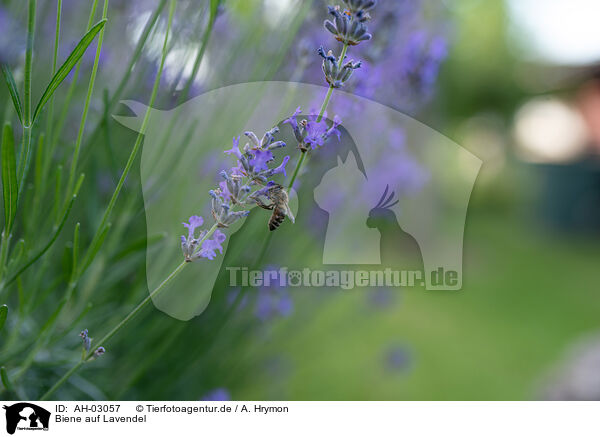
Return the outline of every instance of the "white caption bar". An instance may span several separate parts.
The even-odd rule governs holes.
[[[600,408],[600,402],[203,402],[15,402],[5,401],[3,407],[0,436],[8,434],[21,437],[38,436],[34,431],[46,430],[43,436],[80,436],[135,435],[184,435],[303,436],[309,435],[380,436],[396,435],[423,436],[523,436],[556,436],[575,435],[579,437],[600,435],[600,426],[597,419]]]

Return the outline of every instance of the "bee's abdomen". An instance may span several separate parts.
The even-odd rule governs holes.
[[[279,227],[283,222],[285,218],[285,212],[280,209],[276,208],[273,213],[270,219],[268,224],[270,232],[271,231],[273,231]]]

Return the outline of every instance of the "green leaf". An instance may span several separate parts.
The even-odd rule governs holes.
[[[54,229],[54,233],[43,248],[30,259],[15,273],[6,281],[5,286],[12,284],[21,274],[38,260],[55,242],[66,222],[75,200],[84,178],[84,174],[81,174],[75,188],[75,192],[66,207],[59,223]]]
[[[87,32],[55,74],[43,94],[34,112],[32,122],[35,121],[40,112],[58,87],[67,76],[83,55],[88,47],[91,43],[96,35],[102,30],[107,20],[103,19],[95,25]]]
[[[16,158],[14,144],[14,138],[12,128],[10,124],[6,123],[3,128],[2,138],[1,155],[2,179],[4,203],[5,227],[5,233],[10,234],[16,213],[17,206],[18,186],[16,174]]]
[[[7,305],[3,304],[5,305],[0,306],[0,331],[1,331],[6,321],[8,312],[8,308]]]
[[[73,240],[72,259],[72,272],[76,272],[77,270],[77,266],[79,247],[79,241],[80,223],[78,222],[75,227]]]
[[[23,108],[21,100],[14,79],[10,70],[8,66],[2,64],[1,68],[11,96],[13,103],[14,108],[18,116],[19,120],[22,124],[24,123],[23,118]]]
[[[8,377],[7,371],[6,370],[4,366],[0,367],[0,380],[1,378],[3,384],[8,391],[13,391],[13,387]]]
[[[98,238],[95,243],[93,242],[89,248],[85,258],[84,257],[84,262],[78,274],[79,277],[83,275],[99,251],[108,232],[112,225],[113,224],[109,223],[100,231]]]
[[[210,0],[210,16],[211,20],[214,20],[216,17],[218,12],[218,8],[221,2],[221,0]]]

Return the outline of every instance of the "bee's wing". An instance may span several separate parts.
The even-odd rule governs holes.
[[[288,218],[289,218],[292,223],[295,223],[295,218],[291,210],[291,209],[288,204],[285,204],[285,213]]]

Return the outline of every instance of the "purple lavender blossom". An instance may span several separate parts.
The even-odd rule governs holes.
[[[236,174],[248,178],[251,183],[266,183],[271,176],[278,173],[284,172],[283,168],[277,168],[277,171],[269,168],[269,164],[274,161],[274,156],[272,150],[287,146],[283,141],[274,141],[274,135],[279,132],[279,128],[275,127],[263,135],[262,139],[259,139],[254,132],[248,131],[244,133],[251,141],[245,145],[241,151],[239,147],[239,138],[234,140],[234,144],[232,149],[225,151],[226,154],[235,155],[238,159],[237,165],[230,170],[232,174]],[[284,159],[284,167],[288,159]]]
[[[226,238],[225,234],[218,230],[216,230],[213,235],[213,237],[202,242],[201,249],[198,254],[198,256],[211,260],[215,258],[217,249],[222,255],[223,251],[222,244]]]
[[[194,233],[196,228],[202,226],[202,225],[204,221],[202,217],[194,215],[189,218],[189,223],[182,223],[184,227],[188,228],[188,239],[193,239]]]
[[[88,334],[88,329],[85,329],[79,334],[82,339],[84,350],[87,352],[85,353],[89,352],[91,345],[91,339]]]
[[[362,64],[361,62],[354,62],[353,60],[343,63],[344,60],[339,60],[334,57],[331,50],[326,53],[322,46],[318,50],[318,54],[323,58],[322,67],[327,83],[334,88],[341,88],[350,78],[355,70],[360,68]]]
[[[325,28],[334,35],[336,40],[348,45],[353,46],[357,45],[361,42],[370,40],[373,36],[367,32],[368,29],[365,23],[370,17],[366,10],[362,9],[357,11],[343,10],[338,6],[334,7],[330,6],[328,10],[334,21],[326,20],[324,23]]]
[[[233,154],[234,155],[240,160],[242,156],[241,153],[239,149],[239,144],[240,136],[236,137],[238,138],[233,137],[233,145],[232,149],[227,150],[223,153],[225,153],[229,155]]]
[[[305,151],[311,149],[313,150],[324,146],[327,141],[330,137],[335,136],[340,139],[341,133],[337,128],[341,123],[341,118],[336,115],[330,126],[326,123],[327,114],[325,113],[320,121],[317,122],[318,116],[314,114],[310,115],[306,118],[299,121],[298,118],[302,111],[299,106],[292,116],[282,122],[291,126],[299,147],[301,151]]]
[[[274,157],[273,153],[269,150],[256,149],[252,151],[254,156],[249,161],[250,165],[254,167],[254,170],[259,172],[264,171],[268,169],[268,163],[272,161]]]
[[[290,156],[285,156],[280,165],[276,167],[266,171],[265,174],[270,177],[271,176],[282,173],[286,176],[287,176],[286,170],[286,166],[290,158]]]
[[[377,38],[373,38],[368,45],[358,45],[352,51],[361,57],[362,67],[353,73],[353,80],[346,85],[355,87],[349,91],[361,96],[375,100],[405,112],[413,113],[432,97],[441,64],[447,56],[448,42],[445,23],[437,19],[433,23],[429,17],[443,16],[443,5],[439,4],[427,4],[427,8],[434,8],[432,13],[424,13],[425,3],[417,1],[384,1],[377,4],[376,13],[370,22],[369,26],[377,29]],[[301,31],[300,40],[304,46],[307,40],[314,48],[323,43],[318,37],[317,25],[308,24]],[[322,82],[323,73],[321,67],[311,62],[304,70],[302,81],[318,84]],[[345,6],[352,10],[352,1],[347,1]],[[425,34],[426,38],[413,36],[416,34]]]
[[[208,231],[202,230],[196,239],[195,232],[196,228],[200,227],[204,222],[203,218],[199,216],[191,216],[188,223],[182,223],[188,230],[188,237],[181,236],[181,244],[184,255],[186,261],[190,262],[199,258],[206,258],[210,260],[215,259],[217,250],[222,253],[223,250],[222,245],[226,238],[225,234],[218,230],[215,230],[211,238],[202,241]],[[200,250],[196,251],[196,250],[200,243]]]
[[[245,132],[245,136],[251,141],[240,150],[239,142],[240,137],[233,138],[233,147],[223,153],[237,157],[236,165],[228,170],[222,170],[219,174],[224,180],[218,183],[218,188],[209,191],[211,202],[211,212],[215,223],[213,227],[226,228],[250,213],[249,206],[257,202],[252,197],[251,191],[256,188],[255,193],[261,191],[262,187],[272,187],[274,182],[269,179],[276,174],[285,173],[285,168],[289,160],[289,156],[285,157],[280,165],[275,167],[269,167],[274,161],[272,150],[286,146],[283,141],[275,141],[275,136],[279,131],[279,127],[274,127],[263,135],[262,140],[254,133],[250,131]],[[196,229],[205,224],[201,216],[191,216],[188,223],[182,223],[188,230],[188,237],[181,236],[181,245],[185,260],[189,262],[202,258],[212,260],[217,256],[217,252],[223,253],[222,243],[227,239],[224,233],[216,229],[212,235],[207,235],[208,231],[203,230],[196,236]]]

